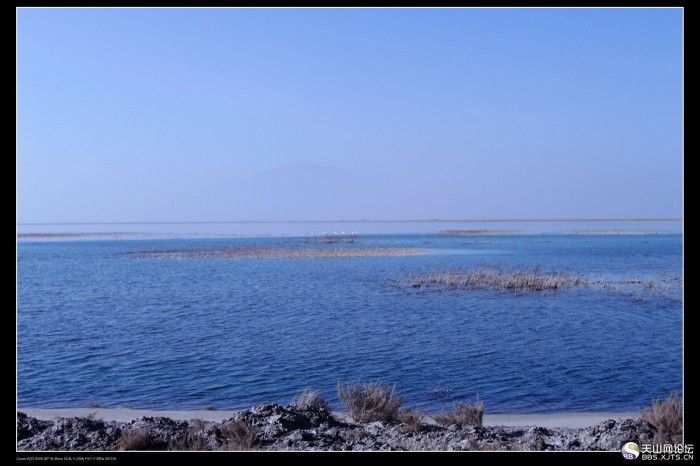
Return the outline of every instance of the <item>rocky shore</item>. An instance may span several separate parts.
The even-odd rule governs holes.
[[[93,417],[68,417],[51,420],[41,420],[17,412],[17,450],[30,451],[103,451],[126,450],[249,450],[272,451],[411,451],[420,450],[443,451],[493,450],[578,451],[618,451],[625,442],[650,443],[654,434],[652,426],[640,419],[612,419],[584,428],[548,428],[533,426],[442,426],[426,422],[375,422],[359,424],[321,408],[266,404],[236,413],[229,419],[222,422],[197,419],[179,421],[164,417],[144,417],[128,422],[107,421]]]

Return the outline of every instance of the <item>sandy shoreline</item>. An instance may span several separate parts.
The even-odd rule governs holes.
[[[38,419],[43,420],[52,420],[63,417],[83,417],[91,415],[98,419],[109,421],[128,422],[145,417],[165,417],[175,420],[188,420],[197,419],[220,422],[229,419],[238,411],[230,410],[197,410],[181,411],[159,410],[148,410],[121,408],[58,408],[54,409],[36,408],[20,408],[16,410]],[[591,413],[562,413],[540,414],[484,414],[484,426],[505,426],[509,427],[532,426],[551,428],[561,427],[576,428],[585,428],[609,419],[637,419],[640,415],[635,412],[595,412]],[[338,417],[345,417],[344,413],[335,412]],[[424,422],[431,423],[432,418],[426,418]]]

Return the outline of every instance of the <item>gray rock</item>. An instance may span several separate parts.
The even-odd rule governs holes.
[[[375,422],[367,424],[357,424],[340,421],[325,409],[267,404],[236,413],[232,418],[224,422],[178,421],[162,417],[145,417],[128,423],[108,422],[87,418],[65,418],[54,421],[41,421],[17,412],[17,449],[44,451],[108,451],[126,447],[121,436],[136,432],[146,433],[146,439],[140,448],[151,450],[213,450],[233,448],[254,448],[265,450],[354,451],[423,450],[617,450],[626,442],[649,443],[653,435],[652,427],[643,421],[630,419],[618,421],[612,419],[584,429],[533,427],[529,428],[496,426],[490,427],[422,425],[414,431],[405,432],[401,422]],[[225,427],[240,422],[244,423],[247,439],[230,439],[231,434]]]

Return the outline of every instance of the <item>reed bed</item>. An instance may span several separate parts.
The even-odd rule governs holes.
[[[568,287],[587,285],[588,281],[580,277],[567,273],[542,273],[537,267],[526,269],[507,270],[492,266],[482,266],[469,271],[456,270],[438,271],[409,278],[409,285],[414,288],[427,288],[451,290],[502,290],[515,292],[557,290]]]
[[[335,247],[319,248],[260,247],[250,246],[252,247],[236,247],[216,249],[195,248],[181,249],[162,249],[142,250],[126,253],[128,257],[143,259],[149,258],[154,259],[301,259],[374,257],[385,256],[412,256],[428,254],[430,252],[423,249],[407,247],[375,247],[353,248],[339,248]]]
[[[454,270],[434,271],[423,274],[410,276],[399,281],[405,286],[435,291],[470,290],[493,290],[517,293],[530,292],[553,292],[580,287],[595,292],[625,295],[633,299],[661,298],[673,302],[680,302],[683,283],[682,277],[659,276],[640,278],[633,277],[616,280],[608,280],[588,278],[572,272],[543,272],[537,267],[513,269],[506,269],[489,265],[482,265],[470,270]]]
[[[302,243],[311,244],[331,244],[342,243],[351,244],[357,242],[357,235],[352,234],[350,235],[336,235],[314,236],[307,236],[302,238],[301,241]]]

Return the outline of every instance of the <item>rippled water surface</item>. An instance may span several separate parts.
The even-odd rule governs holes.
[[[17,365],[19,407],[82,407],[91,402],[111,407],[190,409],[214,406],[220,409],[244,408],[264,402],[288,403],[305,386],[317,387],[337,407],[336,382],[360,379],[394,383],[410,404],[437,411],[457,400],[475,399],[477,392],[489,412],[630,411],[682,387],[682,235],[673,234],[645,235],[559,235],[537,234],[504,236],[358,235],[354,242],[327,245],[293,237],[265,238],[26,241],[18,242]],[[611,284],[604,288],[579,287],[544,293],[489,290],[432,291],[408,286],[408,278],[436,270],[469,269],[482,263],[508,269],[539,266],[542,271],[566,272]],[[224,248],[244,246],[294,248],[342,248],[413,247],[430,250],[428,255],[387,257],[287,258],[183,258],[131,253],[152,249]]]

